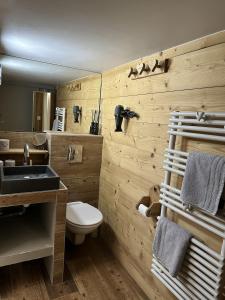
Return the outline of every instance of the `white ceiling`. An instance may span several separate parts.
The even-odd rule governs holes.
[[[0,0],[0,17],[1,51],[12,55],[55,63],[68,66],[72,66],[97,71],[102,71],[137,58],[183,43],[214,32],[225,29],[225,0],[219,0],[109,0],[40,0],[36,1],[30,0]]]
[[[17,58],[10,56],[0,55],[0,65],[2,65],[2,82],[19,83],[17,82],[25,83],[30,86],[38,83],[40,87],[46,85],[54,87],[61,84],[66,83],[75,79],[85,77],[94,73],[92,73],[82,70],[65,67],[57,65],[47,64],[34,61]]]

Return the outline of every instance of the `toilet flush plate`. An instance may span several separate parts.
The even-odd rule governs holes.
[[[67,159],[70,164],[73,163],[82,163],[83,159],[83,145],[77,144],[71,144],[73,145],[68,145],[68,159]]]

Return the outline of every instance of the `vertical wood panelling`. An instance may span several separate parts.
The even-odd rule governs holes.
[[[58,87],[57,92],[57,106],[66,108],[66,131],[74,133],[89,133],[90,126],[92,114],[92,110],[98,109],[98,105],[100,90],[100,84],[101,80],[100,75],[94,75],[82,79],[73,81],[66,84]],[[74,123],[73,118],[73,105],[77,105],[82,107],[82,118],[80,123]],[[71,90],[71,87],[76,85],[77,83],[81,83],[81,90],[77,91]]]
[[[167,126],[170,112],[174,110],[215,111],[225,111],[225,33],[221,32],[165,51],[139,60],[103,73],[103,118],[102,131],[104,139],[102,165],[100,181],[100,194],[99,207],[103,213],[105,222],[102,228],[101,234],[118,259],[149,297],[149,299],[164,299],[169,300],[174,298],[162,284],[152,276],[150,271],[152,252],[152,244],[154,233],[154,222],[138,214],[135,206],[141,197],[148,194],[149,189],[154,185],[162,182],[164,173],[162,167],[163,153],[167,143]],[[135,66],[137,62],[160,57],[171,58],[171,65],[168,73],[137,80],[128,80],[126,70],[131,66]],[[140,115],[139,120],[131,119],[125,133],[114,132],[115,126],[113,112],[117,104],[121,104],[132,109]],[[181,141],[180,146],[193,150],[207,151],[213,153],[225,154],[223,147],[206,143]],[[202,236],[203,240],[209,241],[207,234],[203,232]],[[189,226],[191,230],[202,232]]]
[[[212,35],[148,56],[118,67],[103,73],[102,106],[102,134],[104,139],[100,181],[99,206],[104,216],[104,223],[100,233],[114,254],[148,296],[151,299],[159,300],[163,299],[170,300],[175,298],[150,272],[152,253],[152,244],[155,228],[155,222],[149,218],[145,218],[136,211],[136,204],[142,196],[147,195],[151,187],[162,182],[164,173],[162,167],[163,153],[168,141],[167,127],[170,112],[176,110],[209,111],[225,111],[225,30]],[[90,125],[91,109],[96,109],[99,93],[100,77],[89,77],[82,81],[81,91],[71,93],[66,86],[58,88],[58,98],[57,105],[67,107],[67,130],[74,133],[87,133]],[[135,66],[150,59],[166,59],[171,59],[170,69],[168,73],[137,80],[127,79],[127,71],[130,66]],[[131,120],[123,133],[115,132],[114,109],[119,103],[139,113],[140,118]],[[225,151],[222,145],[211,143],[178,139],[179,148],[189,150],[198,150],[225,155]],[[72,109],[73,105],[79,105],[83,107],[83,120],[81,125],[73,123]],[[200,234],[203,240],[211,244],[212,248],[217,249],[218,243],[197,227],[189,226],[190,230]],[[76,181],[81,190],[89,191],[88,184],[92,168],[85,174],[88,185]],[[64,182],[69,185],[71,181],[68,177]],[[179,182],[176,177],[173,182]],[[177,220],[183,225],[183,220]]]
[[[102,136],[97,136],[81,134],[50,133],[48,134],[49,146],[49,160],[50,164],[59,175],[61,179],[68,189],[68,202],[79,201],[84,201],[96,206],[98,202],[100,169],[101,165],[102,151]],[[82,162],[80,163],[72,163],[67,160],[68,147],[72,145],[76,148],[76,145],[83,145]]]

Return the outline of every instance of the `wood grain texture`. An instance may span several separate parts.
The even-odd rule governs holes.
[[[147,297],[141,290],[125,270],[100,240],[91,239],[87,239],[85,244],[75,247],[68,243],[65,264],[64,282],[51,285],[45,271],[44,271],[40,260],[28,262],[22,264],[18,264],[6,267],[0,269],[0,300],[50,300],[54,299],[61,300],[117,300],[123,299],[136,300],[147,300]]]
[[[102,164],[100,180],[100,195],[99,206],[104,216],[104,224],[101,231],[101,235],[110,247],[115,255],[149,297],[149,299],[174,299],[174,297],[150,272],[152,253],[152,245],[155,224],[153,220],[142,217],[136,210],[136,204],[143,196],[147,195],[151,187],[162,182],[164,174],[162,167],[164,150],[167,145],[168,139],[167,128],[170,112],[175,110],[208,111],[225,111],[225,31],[146,57],[103,73],[102,132],[104,138]],[[171,65],[168,73],[153,76],[138,80],[131,80],[127,78],[127,70],[138,63],[162,57],[171,59]],[[220,144],[178,138],[178,148],[188,151],[202,151],[225,155],[224,146]],[[128,107],[139,114],[141,118],[130,120],[123,133],[114,132],[115,127],[114,116],[114,107],[119,104]],[[214,249],[218,251],[219,241],[197,226],[187,223],[180,217],[176,221],[194,233]],[[180,184],[180,178],[171,178],[175,184]]]
[[[84,201],[97,207],[99,190],[99,180],[101,164],[102,150],[102,137],[100,136],[72,134],[56,134],[52,133],[48,135],[50,156],[49,160],[50,164],[59,175],[69,191],[68,202],[78,201]],[[82,147],[82,161],[78,163],[73,163],[67,160],[68,149],[70,145]]]
[[[28,143],[30,147],[30,148],[34,148],[32,145],[33,137],[35,133],[33,132],[23,132],[5,131],[0,131],[0,138],[5,138],[10,140],[10,149],[13,148],[23,148],[25,143]]]
[[[168,73],[160,74],[161,75],[147,77],[139,80],[132,80],[128,78],[126,72],[122,71],[113,72],[103,75],[103,98],[109,98],[122,96],[146,94],[149,93],[161,93],[165,92],[208,87],[220,86],[224,85],[225,72],[224,70],[225,60],[224,62],[225,54],[225,43],[224,43],[196,51],[191,52],[178,56],[172,57],[170,68]]]
[[[217,33],[201,38],[131,62],[107,71],[103,73],[102,126],[102,134],[104,139],[102,163],[101,168],[99,206],[104,216],[104,224],[101,231],[102,236],[125,268],[145,292],[150,299],[175,299],[168,291],[150,272],[152,253],[152,245],[155,224],[154,220],[144,218],[136,211],[136,204],[142,197],[148,194],[151,187],[162,182],[164,174],[162,166],[163,154],[168,141],[167,127],[170,112],[175,110],[208,111],[225,111],[225,30]],[[127,79],[127,70],[131,67],[147,61],[157,59],[161,60],[168,58],[172,61],[168,73],[148,77],[138,80]],[[225,151],[223,145],[198,141],[186,140],[178,138],[178,148],[189,151],[198,150],[212,153],[225,155]],[[128,124],[125,124],[123,133],[115,132],[114,109],[118,103],[140,114],[140,118],[130,120]],[[176,221],[201,237],[209,245],[218,250],[219,241],[214,239],[198,227],[191,224],[185,224],[184,220],[178,218]],[[84,85],[80,93],[85,101],[96,98],[96,89],[91,93],[89,87],[94,83],[90,77],[90,85],[86,82],[88,88],[86,93]],[[84,129],[80,127],[75,129],[72,123],[72,117],[70,112],[67,116],[68,129],[73,132],[82,133]],[[73,104],[73,95],[68,92],[62,101],[71,111]],[[180,178],[175,177],[171,178],[175,184],[180,184]],[[92,109],[92,105],[89,101],[87,109]]]
[[[48,256],[45,260],[46,266],[50,279],[52,283],[62,282],[63,278],[64,256],[65,230],[65,225],[66,205],[68,196],[68,192],[66,187],[61,183],[60,187],[61,188],[57,190],[36,192],[30,193],[20,193],[14,194],[0,195],[0,207],[13,206],[27,204],[37,204],[44,203],[47,205],[51,206],[48,211],[46,223],[43,227],[43,231],[51,242],[53,248],[51,251],[51,255],[39,255],[40,249],[37,253],[37,258],[41,257]],[[18,259],[16,253],[11,259],[12,261],[15,255],[15,261],[19,262],[32,259],[33,256],[29,256],[29,252],[24,254],[24,259],[20,259],[20,255],[23,258],[21,251],[18,250]],[[4,251],[2,251],[1,256],[4,257]],[[30,255],[32,255],[32,249],[31,246]],[[19,220],[19,224],[23,221]],[[21,237],[19,241],[23,241]],[[25,241],[26,246],[28,241]],[[16,243],[19,242],[15,240]],[[23,239],[26,240],[26,237]],[[26,225],[30,223],[26,223]]]
[[[23,165],[24,158],[23,157],[23,151],[24,145],[26,142],[29,146],[30,150],[30,159],[32,160],[32,164],[35,165],[47,164],[48,162],[48,151],[46,150],[38,150],[34,148],[33,143],[34,132],[18,132],[0,131],[0,138],[5,138],[10,140],[10,148],[8,152],[1,152],[0,155],[0,160],[14,159],[16,161],[16,165]]]
[[[100,75],[92,75],[94,76],[87,77],[80,80],[76,80],[68,83],[64,85],[58,87],[57,92],[57,106],[61,107],[65,107],[67,112],[66,115],[66,131],[74,133],[89,133],[91,121],[92,112],[90,111],[98,109],[98,103],[100,94],[100,84],[101,80]],[[73,105],[77,105],[82,108],[82,115],[80,123],[74,123],[73,116]],[[81,83],[81,90],[77,91],[72,90],[71,87],[77,83]]]

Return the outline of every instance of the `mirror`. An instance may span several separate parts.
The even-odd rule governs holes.
[[[5,55],[0,55],[0,64],[2,68],[0,91],[0,131],[35,131],[40,132],[52,129],[56,111],[57,101],[57,88],[69,82],[95,74],[99,74],[94,72],[77,68],[42,62]],[[98,99],[96,99],[96,110],[99,106]],[[70,118],[74,118],[72,114]]]

